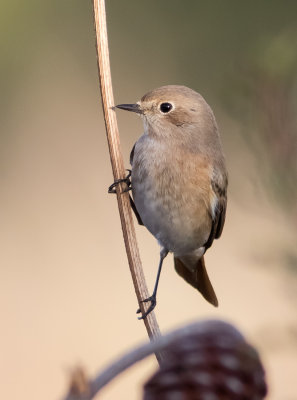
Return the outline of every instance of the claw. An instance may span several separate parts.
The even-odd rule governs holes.
[[[139,320],[146,318],[148,314],[153,311],[156,306],[157,302],[156,301],[156,296],[152,295],[146,299],[142,300],[141,303],[151,302],[151,303],[148,309],[143,313],[141,317],[138,317]],[[141,313],[141,309],[139,308],[136,312],[137,314]]]
[[[124,182],[126,183],[127,187],[126,189],[122,190],[122,193],[130,191],[132,189],[131,186],[131,179],[130,181],[131,174],[131,170],[127,168],[128,174],[125,178],[121,179],[117,179],[113,184],[109,186],[108,191],[108,193],[116,193],[116,187],[119,183]]]

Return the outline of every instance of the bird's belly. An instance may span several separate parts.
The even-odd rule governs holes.
[[[204,245],[209,237],[211,226],[211,219],[206,204],[206,200],[202,190],[198,188],[187,187],[182,181],[177,181],[171,180],[164,183],[161,187],[155,184],[155,180],[144,179],[144,180],[132,183],[135,204],[144,224],[147,228],[156,238],[160,244],[168,250],[178,255],[186,254]]]

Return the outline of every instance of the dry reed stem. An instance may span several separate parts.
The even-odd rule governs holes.
[[[114,105],[111,76],[106,21],[105,0],[93,0],[96,37],[99,76],[106,131],[114,179],[117,180],[125,177],[126,173],[120,147],[120,142],[117,121],[115,111],[111,109]],[[141,311],[144,312],[147,306],[145,303],[141,303],[142,299],[149,297],[149,295],[142,268],[132,215],[128,193],[123,192],[126,186],[125,182],[116,186],[117,199],[124,239],[130,270],[137,298]],[[149,337],[153,339],[160,336],[160,330],[154,313],[152,312],[143,320]],[[161,354],[155,354],[160,363],[161,358]]]

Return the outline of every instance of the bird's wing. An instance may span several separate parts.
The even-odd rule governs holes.
[[[133,162],[134,154],[136,143],[135,143],[131,151],[130,156],[130,164],[132,167]]]
[[[212,182],[212,186],[215,193],[218,199],[218,203],[216,209],[216,213],[215,217],[216,223],[216,228],[215,237],[216,239],[220,237],[224,226],[227,204],[227,195],[226,191],[227,185],[227,178],[223,186],[213,181]]]
[[[130,203],[131,207],[134,213],[139,225],[144,225],[141,218],[139,213],[137,209],[134,201],[130,194],[129,193]],[[130,156],[130,164],[132,167],[133,161],[133,160],[135,148],[136,143],[135,143],[131,151]]]
[[[210,235],[205,245],[206,251],[212,244],[214,239],[220,238],[224,226],[225,220],[226,211],[227,203],[227,195],[226,191],[227,185],[227,176],[219,183],[215,178],[211,182],[212,189],[217,199],[216,206],[214,211],[214,215],[212,217],[212,226]]]

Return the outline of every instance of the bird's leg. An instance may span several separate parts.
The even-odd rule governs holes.
[[[131,190],[131,179],[130,181],[131,174],[131,170],[127,168],[128,174],[125,178],[121,179],[117,179],[113,184],[109,186],[108,191],[108,193],[116,193],[116,186],[122,182],[125,182],[127,186],[127,188],[123,190],[123,192],[127,192]]]
[[[162,268],[163,262],[168,253],[168,249],[162,248],[160,254],[160,258],[158,270],[155,284],[154,288],[153,293],[151,296],[146,299],[145,299],[140,302],[151,302],[150,306],[149,307],[146,311],[146,312],[142,314],[142,316],[138,318],[140,320],[146,318],[149,313],[155,308],[157,301],[156,303],[156,298],[159,281]],[[140,307],[137,311],[137,313],[141,313]]]

